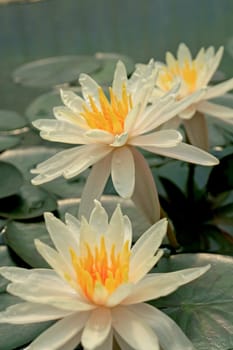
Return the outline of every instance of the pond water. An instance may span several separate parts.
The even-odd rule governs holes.
[[[225,53],[220,69],[219,79],[225,79],[232,75],[233,39],[233,2],[228,0],[174,0],[148,0],[144,2],[140,0],[111,0],[107,1],[103,0],[94,1],[90,0],[81,1],[73,0],[47,0],[32,2],[13,0],[13,3],[3,4],[5,0],[1,0],[0,6],[0,109],[12,109],[23,113],[28,104],[37,96],[48,90],[48,86],[42,87],[25,87],[13,82],[12,73],[15,69],[25,63],[49,57],[69,55],[92,55],[97,52],[115,52],[127,55],[133,58],[135,62],[146,61],[152,57],[162,60],[166,51],[176,52],[179,42],[183,41],[190,47],[193,53],[197,52],[201,46],[213,45],[217,48],[221,45],[225,45]]]

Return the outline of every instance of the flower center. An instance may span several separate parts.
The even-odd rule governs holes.
[[[85,119],[90,128],[95,129],[99,129],[107,131],[115,135],[120,134],[124,131],[124,123],[125,119],[129,112],[132,108],[132,100],[131,95],[128,95],[125,84],[122,84],[121,98],[118,98],[113,92],[112,88],[109,87],[110,101],[106,96],[102,89],[103,88],[99,88],[99,106],[97,106],[92,97],[93,96],[89,96],[90,107],[86,105],[83,106],[83,111],[81,114]]]
[[[85,241],[85,254],[82,256],[77,256],[71,248],[70,250],[73,266],[75,270],[77,281],[84,294],[89,300],[94,301],[95,294],[96,290],[103,289],[108,296],[120,285],[128,281],[129,267],[130,256],[129,243],[130,242],[126,241],[121,251],[116,253],[115,248],[115,244],[112,245],[110,252],[107,252],[104,236],[102,236],[100,240],[100,245],[91,249],[90,245]]]
[[[173,87],[174,82],[177,78],[182,80],[185,84],[188,91],[186,92],[191,93],[196,90],[196,84],[198,76],[198,69],[195,60],[191,62],[187,60],[181,66],[177,60],[176,63],[175,63],[166,67],[161,68],[161,69],[157,83],[159,87],[163,90],[168,91]]]

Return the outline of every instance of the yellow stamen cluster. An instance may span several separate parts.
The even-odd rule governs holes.
[[[124,131],[124,123],[125,119],[129,112],[132,108],[132,100],[131,95],[127,95],[127,90],[125,84],[122,84],[122,91],[120,99],[116,96],[111,88],[109,87],[110,101],[106,96],[102,89],[103,88],[99,88],[99,106],[97,106],[92,97],[93,96],[89,96],[90,108],[86,105],[83,106],[83,111],[81,114],[85,119],[90,128],[95,129],[99,129],[107,131],[115,135],[120,134]]]
[[[159,77],[158,84],[163,90],[168,91],[170,90],[173,84],[175,79],[179,78],[182,79],[188,89],[188,92],[191,93],[196,90],[196,85],[197,81],[199,68],[194,60],[190,62],[189,60],[186,60],[182,65],[177,61],[173,64],[166,67],[163,67],[160,72]]]
[[[104,237],[102,236],[100,240],[100,245],[91,249],[89,244],[85,241],[85,246],[86,254],[83,256],[77,256],[74,251],[70,248],[72,263],[76,273],[77,282],[81,288],[84,294],[89,300],[93,301],[95,290],[99,286],[103,287],[109,296],[119,285],[128,281],[129,265],[130,257],[129,242],[126,241],[121,251],[116,253],[115,248],[115,244],[113,244],[109,253],[107,252]]]

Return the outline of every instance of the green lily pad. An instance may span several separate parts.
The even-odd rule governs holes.
[[[0,161],[0,198],[2,198],[10,196],[18,191],[23,182],[23,177],[21,173],[15,166],[11,164],[6,162]]]
[[[226,256],[206,254],[183,254],[170,257],[169,259],[161,259],[155,272],[169,272],[181,269],[206,265],[211,263],[211,269],[202,276],[189,284],[181,287],[174,293],[166,297],[161,298],[153,302],[154,305],[160,308],[176,321],[194,344],[198,350],[224,350],[233,348],[233,293],[232,295],[233,285],[232,273],[233,265],[233,258]]]
[[[30,324],[22,325],[4,324],[0,324],[0,333],[1,337],[0,346],[0,350],[12,350],[17,348],[30,342],[31,341],[52,324],[52,322],[42,322],[44,323]],[[12,295],[7,294],[3,292],[0,296],[1,303],[0,304],[0,310],[2,311],[11,305],[13,305],[22,302],[22,300]]]
[[[47,244],[52,245],[52,243],[50,239],[44,223],[24,223],[13,221],[8,223],[4,236],[6,242],[9,247],[24,261],[29,265],[35,268],[39,268],[48,267],[48,264],[46,262],[37,251],[35,247],[34,241],[36,238],[42,241]]]
[[[39,146],[37,147],[33,147],[15,150],[10,150],[2,154],[1,159],[15,165],[20,171],[23,175],[25,180],[29,181],[35,176],[30,173],[30,170],[43,161],[49,158],[59,151],[61,151],[61,149]],[[88,171],[88,170],[81,174],[75,179],[67,180],[61,177],[52,181],[48,183],[43,184],[35,188],[42,188],[51,193],[61,198],[74,197],[80,197],[82,192]]]
[[[54,119],[53,110],[54,107],[63,105],[62,100],[61,102],[60,92],[56,90],[41,95],[34,100],[27,108],[25,113],[28,120],[31,122],[37,119],[47,119],[51,118]],[[80,87],[76,87],[75,88],[71,88],[69,89],[73,91],[77,94],[81,94],[81,89]]]
[[[25,119],[21,117],[18,113],[14,111],[4,110],[0,110],[0,131],[7,131],[19,129],[24,127],[27,123]]]
[[[57,205],[55,198],[42,189],[39,188],[32,185],[23,185],[17,194],[4,200],[0,201],[0,215],[7,218],[16,219],[28,219],[38,217],[42,215],[46,211],[51,211],[55,210]]]
[[[31,62],[23,65],[16,69],[13,73],[13,78],[16,83],[19,83],[25,86],[38,87],[52,87],[60,84],[69,83],[76,81],[81,73],[85,73],[89,74],[95,72],[101,68],[101,62],[94,57],[90,56],[58,56],[56,57],[52,57],[46,58],[36,61]]]
[[[0,152],[1,152],[8,149],[13,147],[17,145],[21,142],[21,137],[16,135],[0,135]]]

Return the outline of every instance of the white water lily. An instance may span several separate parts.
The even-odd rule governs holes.
[[[0,313],[0,323],[21,324],[27,324],[52,320],[59,320],[40,335],[28,346],[26,350],[52,350],[60,349],[73,350],[80,342],[85,350],[111,350],[113,346],[113,337],[122,350],[134,349],[139,350],[191,350],[195,348],[178,326],[167,316],[159,310],[144,302],[170,294],[181,286],[197,278],[208,270],[209,266],[188,269],[167,273],[148,273],[161,257],[163,252],[159,247],[166,233],[167,223],[166,219],[162,219],[147,230],[132,247],[131,245],[132,237],[131,223],[128,217],[123,215],[119,205],[115,210],[110,220],[105,210],[97,200],[91,214],[89,222],[83,217],[80,221],[67,213],[65,224],[50,213],[45,214],[46,225],[55,248],[50,247],[38,240],[35,241],[37,250],[53,269],[33,269],[29,270],[17,267],[0,267],[0,274],[12,282],[6,287],[8,292],[22,299],[22,302],[9,307],[4,311]]]
[[[90,77],[84,74],[80,76],[83,98],[76,95],[71,91],[61,91],[61,97],[66,107],[58,107],[54,108],[55,120],[45,119],[35,121],[33,125],[40,130],[41,137],[47,140],[79,145],[75,147],[64,150],[37,166],[32,172],[37,175],[31,182],[36,185],[52,180],[62,175],[68,179],[78,175],[89,167],[93,166],[82,195],[80,207],[80,214],[87,216],[94,199],[101,196],[110,173],[116,191],[123,198],[132,198],[136,204],[141,204],[144,209],[146,215],[152,223],[160,218],[160,210],[157,194],[152,176],[144,157],[134,147],[140,147],[153,153],[204,165],[213,165],[218,163],[217,159],[209,154],[192,146],[182,143],[182,137],[180,133],[174,130],[154,130],[160,126],[199,98],[202,93],[202,90],[182,101],[176,101],[173,90],[154,104],[148,106],[154,87],[155,76],[154,61],[150,62],[143,71],[137,69],[129,80],[123,62],[118,62],[115,72],[112,86],[109,90],[110,99],[108,99],[100,86]],[[145,207],[142,203],[142,192],[147,200]]]
[[[223,53],[223,47],[220,47],[216,53],[211,45],[207,50],[201,48],[196,57],[192,58],[190,51],[186,45],[182,43],[178,47],[176,59],[169,51],[166,55],[166,64],[159,64],[160,70],[156,84],[157,87],[154,92],[156,98],[171,90],[179,80],[181,84],[177,99],[180,100],[197,93],[200,89],[205,92],[197,100],[182,111],[178,113],[178,118],[172,120],[173,126],[177,126],[182,122],[186,130],[191,143],[204,149],[208,149],[208,134],[204,114],[207,114],[211,116],[233,124],[233,109],[215,103],[209,100],[223,95],[227,92],[233,89],[233,78],[222,83],[212,86],[209,83],[220,63]]]

